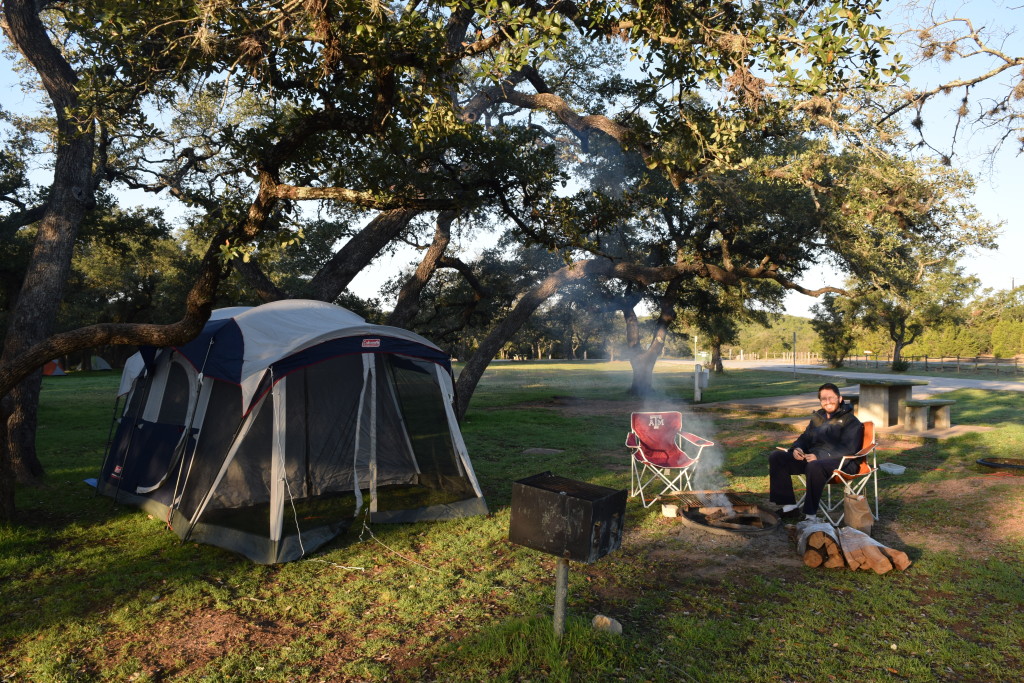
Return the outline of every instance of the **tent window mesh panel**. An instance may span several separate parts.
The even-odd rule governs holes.
[[[423,507],[454,502],[474,495],[471,484],[463,474],[460,461],[449,430],[443,395],[437,384],[432,363],[395,355],[387,358],[400,408],[419,470],[418,487]]]
[[[234,457],[229,464],[201,518],[204,523],[266,535],[269,531],[270,471],[269,467],[273,426],[273,400],[269,394],[262,402],[250,428],[242,440]],[[204,470],[199,481],[189,481],[189,487],[197,496],[196,504],[201,498],[201,493],[205,493],[212,486],[223,461],[222,456],[216,466]],[[227,448],[221,455],[227,455]]]
[[[188,376],[182,365],[173,361],[168,367],[168,375],[166,384],[160,404],[158,422],[165,424],[171,424],[184,425],[186,419],[191,389]]]

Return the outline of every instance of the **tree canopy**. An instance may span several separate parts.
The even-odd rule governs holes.
[[[897,250],[902,237],[939,229],[933,222],[898,218],[923,211],[920,192],[873,188],[869,177],[887,144],[863,146],[865,119],[853,105],[902,75],[898,61],[886,61],[893,36],[878,23],[877,0],[677,2],[454,0],[408,2],[336,0],[183,3],[171,0],[134,4],[104,0],[38,5],[22,0],[4,0],[4,33],[49,95],[56,145],[54,182],[37,200],[49,218],[38,219],[24,200],[3,217],[11,235],[37,234],[0,363],[0,395],[53,356],[102,344],[174,343],[194,335],[216,301],[231,268],[245,279],[230,286],[253,300],[298,296],[338,301],[355,275],[399,241],[424,245],[422,263],[400,286],[393,320],[420,320],[438,270],[451,271],[473,291],[475,309],[492,311],[459,381],[460,415],[486,365],[545,302],[579,289],[588,305],[622,306],[646,296],[659,309],[664,327],[705,288],[738,287],[751,278],[814,294],[839,288],[804,289],[798,279],[813,259],[854,265],[870,247]],[[104,211],[96,190],[109,186],[163,193],[178,201],[192,249],[191,285],[178,321],[164,326],[122,318],[52,334],[75,249],[94,258],[80,273],[100,276],[101,249],[79,234],[89,211]],[[504,232],[505,242],[548,252],[518,271],[465,262],[451,250],[451,227]],[[2,177],[19,178],[16,155],[7,155]]]

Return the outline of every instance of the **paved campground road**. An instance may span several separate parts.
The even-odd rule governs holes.
[[[920,380],[930,382],[927,386],[914,387],[915,398],[924,397],[964,388],[975,388],[992,390],[1024,392],[1024,381],[973,379],[902,374],[893,375],[847,370],[834,370],[821,365],[798,365],[794,368],[796,373],[824,375],[842,377],[849,380],[866,379],[895,378],[911,380]],[[749,361],[727,360],[723,362],[726,369],[752,369],[794,373],[793,365],[784,361]]]

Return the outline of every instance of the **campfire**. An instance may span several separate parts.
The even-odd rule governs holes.
[[[718,533],[758,533],[773,530],[779,525],[779,519],[777,515],[745,501],[737,494],[725,491],[703,491],[686,491],[661,498],[663,506],[676,505],[676,514],[684,523]]]

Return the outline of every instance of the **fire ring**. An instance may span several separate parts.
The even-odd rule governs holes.
[[[985,466],[995,468],[1024,469],[1024,459],[1018,458],[982,458],[976,460],[976,463]]]
[[[713,533],[724,535],[749,535],[770,533],[780,526],[780,518],[774,513],[747,502],[734,493],[721,491],[694,491],[677,494],[662,501],[677,505],[679,518],[682,523],[690,527]]]

